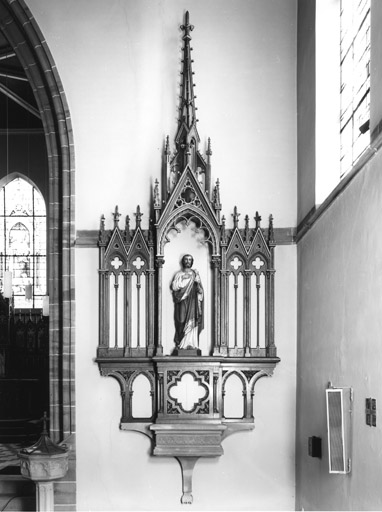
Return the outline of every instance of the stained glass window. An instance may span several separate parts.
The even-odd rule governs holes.
[[[12,285],[15,308],[41,308],[43,296],[47,294],[46,287],[46,209],[43,196],[30,182],[18,176],[0,189],[0,278],[2,291],[4,286],[3,279],[4,273],[7,269],[12,272]]]
[[[370,143],[369,129],[370,107],[370,0],[341,0],[341,41],[340,45],[341,57],[341,86],[340,90],[341,102],[340,132],[341,146],[341,177],[345,174],[354,164]]]

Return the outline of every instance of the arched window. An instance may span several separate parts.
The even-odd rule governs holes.
[[[15,308],[41,308],[46,291],[46,210],[44,198],[37,188],[28,180],[18,176],[2,187],[0,191],[0,272],[2,292],[4,288],[3,276],[6,269],[12,272],[12,285]]]

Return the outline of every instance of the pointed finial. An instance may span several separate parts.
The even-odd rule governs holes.
[[[269,219],[269,226],[268,237],[268,241],[269,243],[274,242],[274,235],[273,220],[273,216],[274,215],[270,214]]]
[[[245,242],[249,242],[249,217],[247,214],[245,217],[244,240]]]
[[[169,137],[167,134],[165,145],[165,154],[166,156],[170,155],[170,150]]]
[[[214,189],[214,205],[215,209],[220,209],[221,205],[220,200],[220,183],[218,178],[216,181],[216,183]]]
[[[136,217],[136,228],[139,228],[141,225],[141,219],[143,215],[140,210],[140,206],[138,204],[135,215]]]
[[[125,243],[129,244],[130,242],[130,217],[127,215],[125,219],[125,224],[124,239]]]
[[[257,210],[256,212],[256,216],[254,218],[256,222],[256,228],[257,230],[260,226],[260,222],[262,218],[261,217],[258,212]]]
[[[194,26],[189,24],[189,11],[186,11],[185,16],[185,23],[180,27],[185,33],[183,37],[183,40],[187,40],[185,39],[191,40],[190,32],[194,29]]]
[[[221,233],[221,241],[222,243],[226,243],[227,240],[226,235],[226,226],[225,222],[226,220],[224,214],[222,218]]]
[[[212,139],[208,138],[208,141],[206,154],[209,156],[213,155],[212,154],[211,144],[211,140]]]
[[[234,209],[234,213],[232,214],[234,223],[234,228],[237,228],[238,224],[239,217],[241,214],[237,212],[237,208],[235,205]]]
[[[152,245],[154,241],[154,223],[152,218],[150,218],[149,221],[148,242],[150,246],[151,245]]]
[[[105,217],[102,213],[100,221],[99,238],[99,243],[102,245],[106,244],[107,238],[105,228]]]
[[[159,183],[158,179],[155,180],[154,193],[154,207],[160,207],[160,202],[159,187]]]
[[[114,228],[118,226],[119,219],[121,215],[118,210],[118,205],[116,205],[114,213],[112,214],[114,218]]]

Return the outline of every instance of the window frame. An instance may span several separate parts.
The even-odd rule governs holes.
[[[371,0],[340,0],[340,178],[347,174],[370,145],[370,62],[371,46],[370,42],[371,20]],[[360,38],[365,40],[366,46],[360,45]]]
[[[4,194],[4,209],[0,213],[0,232],[4,239],[4,253],[0,252],[0,259],[1,279],[3,280],[5,270],[13,269],[13,307],[19,309],[29,309],[42,308],[43,304],[43,297],[47,295],[47,203],[42,193],[34,182],[25,175],[18,172],[13,172],[0,180],[0,194]],[[6,188],[17,180],[21,180],[29,185],[32,189],[32,194],[31,215],[12,215],[7,208],[7,195]],[[31,239],[28,253],[18,254],[12,253],[10,247],[11,243],[9,239],[11,231],[19,224],[23,225],[28,232]],[[26,258],[29,262],[29,272],[30,276],[23,278],[15,278],[15,264],[20,257]],[[41,254],[36,251],[36,229],[37,219],[42,220],[43,241],[41,245],[43,250]],[[44,205],[44,213],[36,213],[36,195],[37,193]],[[32,296],[30,301],[26,299],[26,284],[32,284]],[[38,268],[37,261],[44,263],[41,272]],[[37,280],[41,280],[42,284],[39,291],[36,284]],[[22,293],[15,293],[16,285],[20,287]],[[11,218],[16,221],[12,227],[9,226]],[[24,281],[17,285],[18,279],[24,279]],[[0,286],[3,292],[3,281]],[[27,223],[23,222],[23,219],[28,219]],[[26,224],[32,224],[27,227]]]

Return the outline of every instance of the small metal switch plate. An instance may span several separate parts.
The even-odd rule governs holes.
[[[366,424],[369,426],[376,427],[376,399],[372,398],[366,398],[365,403]]]

